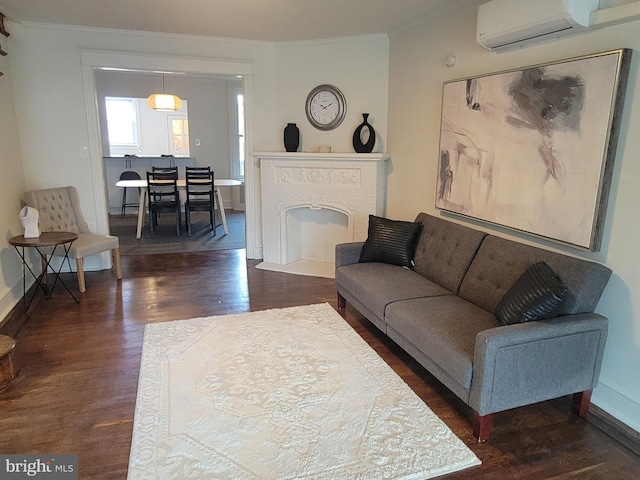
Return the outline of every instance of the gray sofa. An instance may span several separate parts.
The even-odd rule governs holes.
[[[603,265],[511,241],[421,212],[415,220],[423,225],[415,253],[415,269],[385,263],[359,262],[364,241],[337,245],[335,278],[338,297],[338,309],[343,312],[348,302],[371,322],[406,351],[473,410],[473,432],[479,442],[489,438],[493,413],[573,394],[573,412],[579,415],[587,415],[592,389],[597,386],[607,334],[608,319],[593,312],[612,272]],[[569,289],[572,297],[562,305],[560,315],[554,318],[502,326],[495,315],[496,308],[503,296],[530,265],[542,261],[549,265]]]

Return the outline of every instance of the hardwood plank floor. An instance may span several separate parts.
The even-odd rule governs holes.
[[[87,272],[87,290],[78,306],[63,289],[56,288],[52,297],[42,299],[16,337],[17,345],[13,360],[19,376],[0,393],[0,453],[79,453],[80,479],[126,479],[144,327],[147,323],[324,302],[336,306],[333,280],[265,271],[254,268],[257,262],[244,260],[244,250],[223,251],[122,257],[123,280],[118,284],[112,272]],[[484,444],[475,443],[471,430],[471,411],[459,400],[349,305],[345,319],[385,360],[426,403],[482,459],[482,466],[447,476],[453,479],[530,479],[640,479],[640,458],[584,419],[570,414],[569,399],[556,400],[496,414],[490,440]]]

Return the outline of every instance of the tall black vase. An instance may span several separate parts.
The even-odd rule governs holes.
[[[284,130],[284,144],[286,152],[296,152],[299,146],[299,142],[300,138],[299,130],[295,123],[288,123]]]
[[[353,135],[353,146],[354,150],[358,153],[371,153],[374,147],[375,143],[375,131],[372,126],[368,122],[369,113],[363,113],[364,122],[357,127]],[[365,145],[362,141],[362,132],[367,127],[369,135]]]

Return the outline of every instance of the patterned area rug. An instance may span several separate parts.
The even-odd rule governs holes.
[[[135,416],[128,479],[209,479],[249,480],[425,479],[481,464],[479,460],[342,318],[329,303],[146,325]]]

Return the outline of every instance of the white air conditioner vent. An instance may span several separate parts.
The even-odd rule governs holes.
[[[598,8],[599,0],[493,0],[487,3],[480,5],[478,9],[476,41],[482,46],[490,50],[506,50],[534,44],[582,32],[589,28],[589,15]]]

